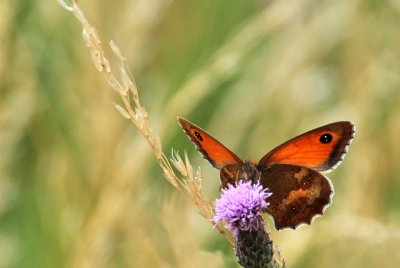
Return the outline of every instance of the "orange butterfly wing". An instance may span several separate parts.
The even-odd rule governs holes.
[[[195,145],[197,149],[203,156],[206,159],[217,169],[221,169],[225,166],[232,164],[242,164],[243,162],[241,159],[219,142],[199,127],[195,125],[187,120],[183,118],[178,117],[178,120],[182,128],[186,134]]]
[[[335,168],[342,160],[354,136],[355,128],[351,122],[345,121],[328,124],[300,135],[292,139],[277,147],[262,158],[257,165],[260,167],[265,167],[274,164],[286,164],[302,166],[318,171],[329,171]]]

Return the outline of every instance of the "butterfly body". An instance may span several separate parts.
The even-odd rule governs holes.
[[[240,181],[251,181],[253,184],[260,180],[261,174],[256,165],[252,162],[247,161],[242,164],[233,164],[225,166],[220,170],[220,174],[221,186],[223,188],[227,188],[228,184],[235,184]]]
[[[225,188],[230,184],[235,184],[240,181],[251,181],[255,183],[259,182],[263,187],[268,189],[272,194],[267,200],[270,204],[267,211],[273,218],[277,229],[294,228],[304,223],[310,224],[317,215],[322,215],[326,207],[331,203],[331,199],[334,193],[330,180],[322,174],[331,171],[341,162],[354,135],[354,125],[350,122],[345,121],[332,123],[315,129],[300,135],[277,147],[263,157],[258,163],[242,160],[232,152],[202,129],[190,122],[182,118],[178,118],[180,125],[202,155],[216,168],[220,170],[221,187]]]

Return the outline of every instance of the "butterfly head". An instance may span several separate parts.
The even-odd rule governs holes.
[[[251,162],[247,162],[247,160],[240,168],[237,177],[238,177],[237,180],[240,181],[246,181],[244,182],[250,181],[254,184],[260,180],[260,175],[261,175],[255,164]]]
[[[242,164],[231,164],[223,167],[220,172],[220,176],[221,180],[222,188],[226,188],[230,184],[235,184],[241,181],[245,182],[250,181],[254,184],[258,182],[260,179],[261,174],[257,167],[255,163],[246,161]]]

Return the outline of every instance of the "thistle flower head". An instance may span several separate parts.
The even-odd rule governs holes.
[[[229,185],[228,188],[222,190],[221,198],[215,201],[215,208],[216,214],[213,219],[217,223],[224,221],[228,229],[234,232],[241,230],[244,231],[250,231],[258,229],[263,222],[261,216],[263,212],[265,212],[269,204],[266,199],[273,194],[267,191],[269,190],[263,188],[259,183],[253,184],[250,182],[244,182],[240,181],[237,185]]]

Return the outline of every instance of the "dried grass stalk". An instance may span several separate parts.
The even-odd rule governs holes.
[[[69,2],[62,0],[57,1],[67,10],[73,13],[80,22],[83,28],[82,35],[90,53],[95,66],[115,92],[119,95],[123,105],[113,103],[114,107],[118,110],[123,117],[130,120],[140,131],[152,149],[155,157],[163,172],[165,178],[177,189],[186,193],[201,215],[208,220],[212,218],[214,209],[213,202],[206,197],[203,191],[201,173],[199,168],[194,170],[186,153],[184,162],[177,151],[172,151],[172,158],[170,161],[163,152],[160,138],[153,131],[150,126],[146,109],[141,105],[139,97],[138,89],[129,69],[125,59],[117,45],[112,41],[109,43],[112,50],[119,61],[118,70],[113,70],[105,54],[100,40],[96,31],[85,18],[84,14],[75,1]],[[217,225],[216,228],[233,246],[232,238],[229,232],[221,225]],[[172,167],[173,165],[181,175],[177,175]],[[118,80],[116,73],[120,77]]]

